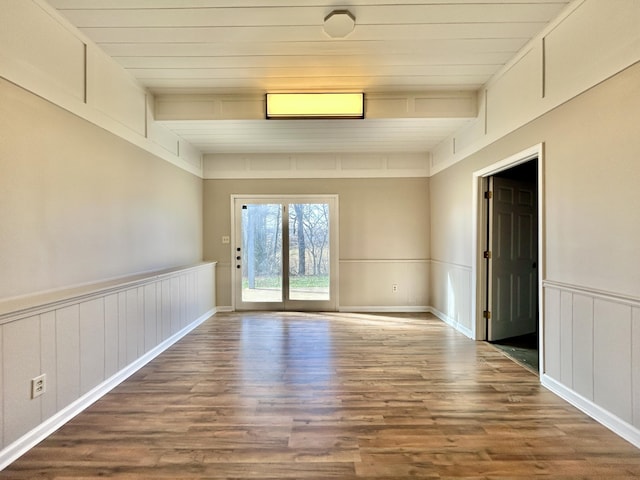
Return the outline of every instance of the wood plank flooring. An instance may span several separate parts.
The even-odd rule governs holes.
[[[486,343],[471,341],[430,315],[301,314],[297,313],[219,313],[1,473],[1,479],[77,479],[100,478],[139,479],[459,479],[554,478],[607,479],[640,477],[640,451],[539,385],[539,379]]]

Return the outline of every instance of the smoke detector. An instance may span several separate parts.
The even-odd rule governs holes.
[[[332,38],[343,38],[350,34],[354,30],[356,18],[347,10],[334,10],[324,18],[324,30],[327,35]]]

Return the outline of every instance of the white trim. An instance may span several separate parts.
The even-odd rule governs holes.
[[[581,395],[563,385],[557,381],[545,374],[541,374],[541,381],[542,385],[583,412],[609,429],[635,446],[640,448],[640,429],[619,418]]]
[[[378,263],[390,263],[394,264],[403,263],[430,263],[433,261],[429,259],[340,259],[338,263],[369,263],[373,264]]]
[[[543,283],[543,288],[551,288],[582,295],[587,295],[591,297],[600,299],[633,307],[640,307],[640,297],[624,295],[617,293],[600,290],[574,284],[570,284],[548,280],[544,280]]]
[[[342,306],[338,308],[338,312],[347,313],[417,313],[430,312],[432,307],[425,306]]]
[[[233,306],[229,305],[230,306],[216,306],[217,312],[234,312],[235,310]]]
[[[542,154],[543,147],[543,143],[539,143],[488,166],[474,172],[474,176],[480,176],[485,177],[493,175],[509,168],[511,168],[531,160]]]
[[[262,154],[258,153],[236,154],[204,154],[203,159],[203,179],[291,179],[314,178],[401,178],[430,177],[430,152],[358,153],[283,153]],[[362,168],[351,168],[347,162],[354,160],[366,161]],[[381,162],[375,166],[371,165],[372,156]]]
[[[37,293],[8,298],[0,301],[0,324],[11,322],[25,317],[31,316],[96,298],[105,296],[111,293],[143,286],[167,278],[180,275],[187,271],[191,271],[209,266],[215,266],[217,262],[207,262],[197,264],[160,270],[153,270],[132,275],[114,277],[98,282],[89,282],[67,287],[45,291]]]
[[[442,321],[464,335],[471,339],[474,339],[472,330],[458,322],[444,313],[433,307],[428,307],[428,312],[431,313],[437,317]]]
[[[462,270],[469,271],[469,273],[472,269],[472,267],[468,265],[459,264],[457,263],[438,260],[431,259],[429,262],[432,264],[442,265],[449,266]]]
[[[0,471],[6,467],[73,418],[105,395],[114,388],[196,328],[217,312],[215,307],[190,324],[94,388],[76,400],[0,451]]]

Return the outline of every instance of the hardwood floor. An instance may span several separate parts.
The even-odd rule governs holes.
[[[357,479],[452,478],[486,479],[543,477],[593,479],[640,477],[640,451],[539,385],[539,378],[485,343],[471,341],[429,315],[306,314],[294,313],[234,313],[215,316],[1,473],[0,478],[86,479],[91,478],[148,479]]]

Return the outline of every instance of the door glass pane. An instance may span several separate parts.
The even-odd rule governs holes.
[[[280,204],[251,204],[242,206],[242,302],[283,302],[282,287],[282,209]]]
[[[329,285],[330,280],[329,219],[329,205],[324,203],[318,204],[289,204],[289,300],[330,300]]]

